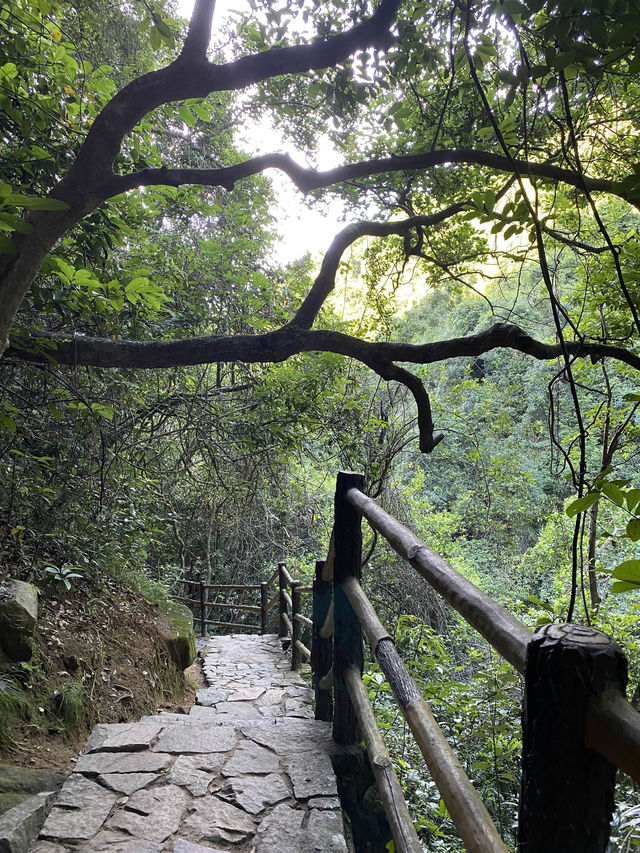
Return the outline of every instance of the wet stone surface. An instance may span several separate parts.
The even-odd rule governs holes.
[[[341,810],[331,760],[333,745],[329,724],[314,721],[311,692],[297,673],[292,673],[277,636],[236,635],[210,638],[200,652],[208,686],[197,693],[197,703],[188,714],[163,714],[148,716],[135,723],[96,726],[75,769],[60,791],[37,841],[30,846],[29,853],[168,853],[196,853],[234,851],[241,853],[329,853],[346,851]]]

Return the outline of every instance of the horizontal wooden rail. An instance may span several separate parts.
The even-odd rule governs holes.
[[[527,646],[534,634],[515,617],[457,572],[405,527],[390,516],[372,500],[356,489],[350,489],[346,495],[347,500],[360,510],[371,526],[386,538],[397,553],[413,565],[442,596],[508,661],[520,672],[524,673]],[[640,783],[640,715],[620,693],[608,692],[599,700],[595,700],[587,713],[586,745],[605,757],[636,781]]]
[[[181,602],[188,604],[199,605],[199,600],[189,598],[181,596],[172,596],[173,600]]]
[[[313,621],[307,617],[299,613],[295,613],[293,616],[294,620],[298,621],[299,623],[304,625],[308,627],[313,627]]]
[[[254,632],[260,627],[254,624],[242,623],[233,623],[210,620],[205,620],[205,624],[219,627],[223,627],[238,628],[245,630],[250,630]]]
[[[209,608],[228,609],[248,611],[260,612],[262,608],[258,605],[248,605],[238,604],[231,602],[214,602],[208,601],[206,605]]]
[[[585,743],[587,747],[596,751],[640,784],[640,713],[617,691],[604,692],[600,700],[594,700],[587,710],[586,720]]]
[[[299,588],[301,593],[312,593],[313,591],[313,586],[302,586]]]
[[[421,853],[422,847],[412,822],[401,786],[398,780],[385,745],[378,729],[373,710],[359,672],[355,667],[349,667],[345,672],[344,677],[365,744],[381,801],[388,820],[397,853]]]
[[[455,570],[444,560],[429,548],[406,527],[392,517],[358,489],[350,487],[345,494],[346,500],[364,516],[372,527],[384,536],[395,551],[412,565],[449,604],[453,607],[509,662],[520,672],[524,673],[527,646],[533,634],[530,630],[507,610],[498,604]]]
[[[345,592],[369,639],[374,653],[391,687],[395,697],[408,723],[451,817],[469,853],[507,853],[507,849],[499,835],[482,801],[468,778],[434,718],[429,706],[402,662],[393,642],[377,616],[373,607],[355,577],[350,577],[345,583]]]
[[[297,640],[295,642],[296,646],[300,652],[306,659],[309,662],[311,658],[311,652],[301,641]]]
[[[260,584],[204,584],[204,588],[207,590],[217,589],[226,590],[260,590]],[[194,585],[200,587],[201,582],[196,580],[182,580],[178,582],[188,585]]]

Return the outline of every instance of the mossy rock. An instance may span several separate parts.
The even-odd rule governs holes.
[[[68,774],[38,769],[26,768],[10,765],[0,765],[0,815],[29,797],[42,791],[52,791],[60,788]]]
[[[0,649],[3,659],[11,661],[27,661],[31,659],[33,648],[33,635],[37,620],[38,602],[37,590],[32,584],[12,579],[7,582],[0,592]]]
[[[187,606],[176,602],[163,602],[158,605],[162,615],[158,620],[158,628],[161,635],[166,641],[172,658],[178,667],[183,670],[190,666],[195,659],[197,653],[196,651],[195,636],[193,624],[193,615]]]

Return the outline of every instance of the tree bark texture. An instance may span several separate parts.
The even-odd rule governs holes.
[[[597,630],[569,624],[551,624],[538,630],[529,644],[526,664],[523,727],[522,779],[520,805],[518,844],[518,853],[604,853],[608,844],[610,820],[613,811],[616,767],[585,745],[585,723],[588,704],[608,690],[616,689],[624,693],[627,677],[626,660],[621,650],[608,636]]]

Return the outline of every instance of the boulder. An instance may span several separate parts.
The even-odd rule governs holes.
[[[32,652],[32,640],[37,618],[38,595],[36,589],[32,584],[10,578],[0,589],[0,653],[0,660],[7,659],[14,662],[31,660]]]
[[[196,657],[195,635],[193,625],[193,615],[187,606],[176,602],[163,602],[158,605],[161,613],[157,621],[159,633],[167,643],[172,658],[178,667],[184,670],[189,667]]]

